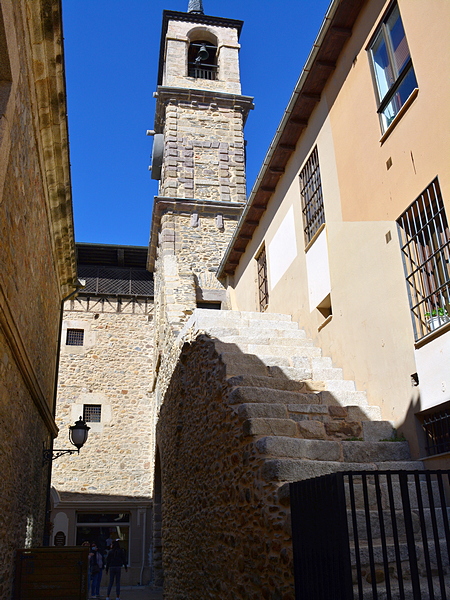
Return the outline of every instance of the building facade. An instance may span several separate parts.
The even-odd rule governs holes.
[[[151,538],[155,413],[151,390],[153,347],[153,275],[146,270],[147,248],[127,246],[106,246],[91,244],[77,244],[77,263],[79,277],[85,284],[77,296],[65,303],[61,337],[57,411],[56,420],[62,434],[70,424],[81,416],[90,428],[88,440],[79,454],[62,456],[54,462],[52,478],[52,526],[51,545],[71,546],[80,545],[85,541],[95,542],[105,555],[111,540],[120,539],[127,553],[129,568],[122,578],[126,586],[150,581],[150,553]],[[64,434],[54,443],[61,447],[64,443]]]
[[[0,494],[1,549],[0,554],[0,598],[12,598],[15,549],[43,545],[50,475],[49,465],[43,463],[43,448],[49,449],[58,431],[54,417],[57,344],[62,300],[74,290],[76,274],[70,183],[60,2],[4,0],[0,8],[0,300],[0,419],[4,432],[0,446],[0,463],[2,475]]]

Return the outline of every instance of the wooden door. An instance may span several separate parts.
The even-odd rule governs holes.
[[[88,547],[47,547],[18,550],[16,558],[16,571],[14,600],[86,600],[88,592]]]

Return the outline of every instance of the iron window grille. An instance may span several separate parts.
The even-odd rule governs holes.
[[[369,46],[369,51],[374,79],[376,84],[377,97],[379,105],[378,109],[383,133],[387,129],[414,89],[418,87],[402,22],[397,4],[394,4],[375,34],[375,38]]]
[[[84,330],[82,329],[67,329],[66,345],[81,346],[83,346],[84,340]]]
[[[423,423],[423,428],[425,433],[426,443],[426,450],[428,455],[434,455],[450,451],[450,410],[444,410],[433,413],[429,416],[424,418]]]
[[[191,43],[189,47],[188,58],[188,76],[191,77],[212,80],[217,80],[217,47],[210,43],[205,41],[197,41]],[[202,49],[206,53],[203,59],[200,53]]]
[[[412,315],[415,339],[419,339],[450,321],[450,232],[437,177],[426,189],[408,208],[397,221],[406,280]]]
[[[93,405],[87,404],[83,406],[83,420],[86,422],[101,422],[101,405]]]
[[[79,265],[78,266],[78,273],[79,277],[85,280],[85,286],[81,291],[81,295],[95,295],[145,297],[153,297],[154,293],[154,288],[153,275],[145,269],[122,267],[87,265]]]
[[[325,220],[319,163],[317,147],[315,147],[299,175],[300,181],[305,241],[308,244]]]
[[[259,301],[260,311],[263,312],[267,307],[269,299],[268,283],[267,264],[266,250],[263,248],[257,257],[258,286],[259,294]]]

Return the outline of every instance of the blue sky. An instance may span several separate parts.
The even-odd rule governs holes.
[[[163,9],[186,12],[189,0],[63,0],[63,9],[72,183],[76,242],[116,244],[148,245],[152,204],[157,188],[148,171],[153,139],[145,135],[147,129],[153,129],[155,103],[153,96],[156,86],[162,14]],[[255,109],[250,113],[246,127],[248,193],[251,188],[327,10],[330,0],[227,0],[203,0],[205,14],[243,20],[240,54],[242,93],[254,97]]]

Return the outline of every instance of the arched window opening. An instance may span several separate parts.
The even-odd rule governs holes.
[[[188,60],[188,76],[190,77],[206,79],[212,80],[216,80],[217,76],[217,47],[210,42],[202,40],[192,41],[189,47]]]

